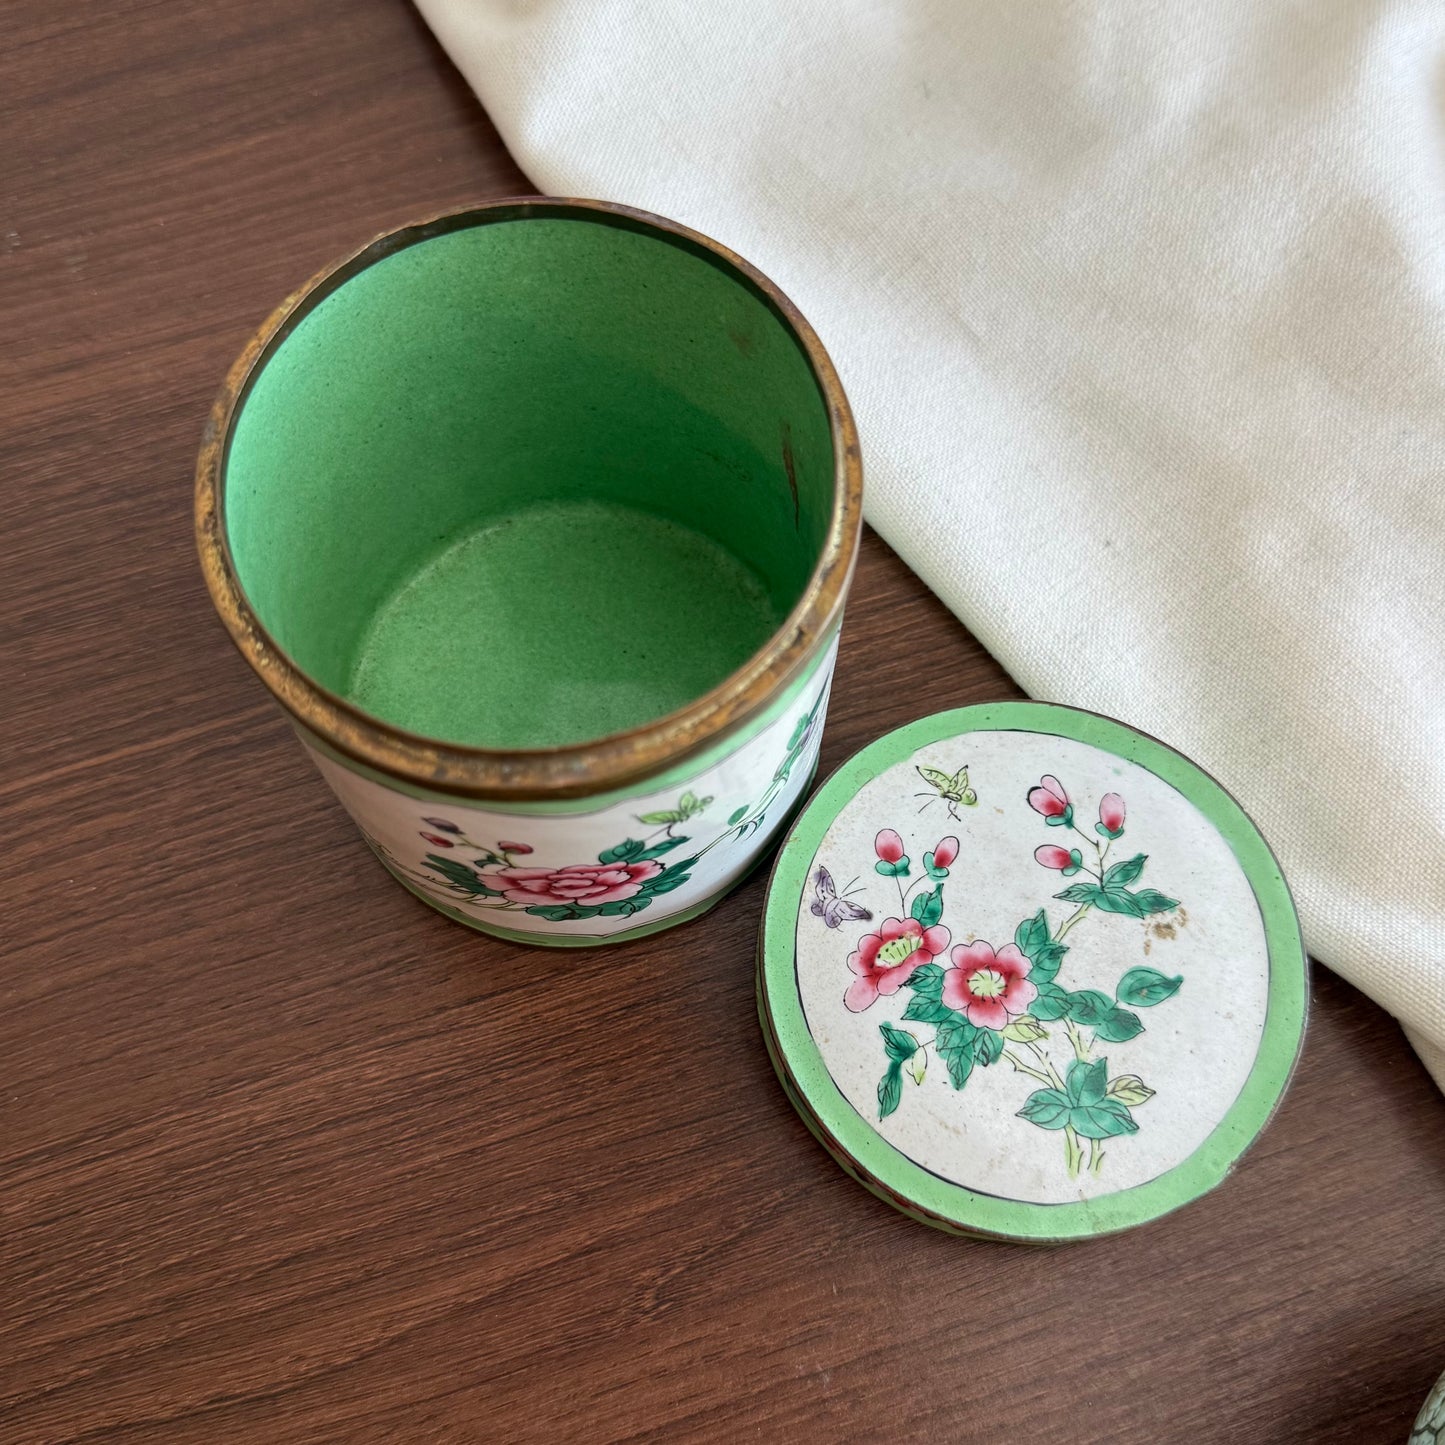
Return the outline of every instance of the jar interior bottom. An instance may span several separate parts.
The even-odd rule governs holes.
[[[361,634],[345,691],[359,708],[410,731],[460,744],[500,749],[549,747],[588,741],[652,721],[694,700],[724,680],[764,644],[783,621],[761,578],[734,554],[701,533],[633,508],[596,500],[545,503],[506,514],[449,541],[380,602]]]

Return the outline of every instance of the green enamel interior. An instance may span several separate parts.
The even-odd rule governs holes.
[[[752,284],[689,241],[592,213],[488,221],[484,212],[473,223],[391,251],[337,287],[272,348],[235,418],[224,473],[225,527],[239,580],[267,632],[317,682],[391,723],[440,740],[493,748],[547,747],[601,737],[665,715],[719,684],[762,645],[800,599],[823,548],[832,508],[834,463],[827,405],[793,331]]]

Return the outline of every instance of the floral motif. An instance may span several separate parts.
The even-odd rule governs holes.
[[[1057,778],[1051,775],[1046,775],[1041,778],[1040,784],[1029,791],[1026,798],[1029,806],[1042,815],[1050,826],[1072,826],[1072,807],[1066,791]]]
[[[1036,861],[1044,867],[1061,871],[1066,876],[1072,876],[1082,868],[1082,855],[1078,849],[1066,849],[1052,845],[1043,845],[1035,849],[1034,856]]]
[[[847,958],[847,966],[856,976],[845,996],[845,1004],[851,1012],[863,1012],[881,995],[888,996],[895,993],[919,966],[930,962],[948,948],[950,931],[942,926],[925,927],[917,918],[900,919],[891,917],[884,920],[877,930],[860,938],[856,950]]]
[[[1020,922],[1002,948],[982,939],[953,947],[946,965],[937,962],[950,937],[943,920],[945,883],[961,849],[958,838],[946,837],[923,855],[924,873],[914,880],[905,840],[896,829],[883,828],[874,839],[875,871],[897,887],[901,917],[889,917],[846,958],[853,979],[844,996],[845,1008],[858,1014],[882,998],[906,991],[903,1023],[933,1025],[933,1036],[924,1038],[885,1019],[878,1026],[887,1065],[877,1090],[880,1121],[900,1107],[907,1078],[924,1088],[931,1056],[941,1064],[953,1089],[963,1089],[975,1071],[1005,1059],[1015,1072],[1039,1084],[1016,1113],[1037,1128],[1062,1133],[1067,1174],[1074,1179],[1086,1165],[1096,1175],[1104,1163],[1103,1141],[1138,1132],[1133,1112],[1156,1094],[1137,1073],[1108,1074],[1108,1059],[1095,1053],[1102,1046],[1124,1044],[1145,1029],[1137,1010],[1165,1004],[1185,982],[1142,965],[1126,969],[1110,995],[1092,988],[1069,989],[1059,980],[1070,931],[1090,915],[1138,920],[1177,908],[1177,899],[1138,884],[1148,860],[1144,853],[1113,863],[1108,856],[1125,829],[1126,806],[1119,793],[1102,796],[1093,838],[1076,826],[1070,795],[1059,778],[1047,774],[1027,794],[1027,804],[1049,827],[1071,829],[1084,846],[1039,845],[1034,861],[1067,877],[1084,875],[1053,896],[1074,909],[1054,927],[1044,907]]]
[[[1100,801],[1098,821],[1095,825],[1095,832],[1111,840],[1117,839],[1123,833],[1126,811],[1124,799],[1118,794],[1110,792],[1104,795]]]
[[[662,863],[650,859],[633,863],[567,865],[556,869],[507,867],[484,871],[479,876],[484,884],[512,902],[529,905],[544,904],[596,906],[635,897],[648,880],[656,878],[663,870]]]
[[[949,955],[954,966],[944,971],[941,989],[942,1003],[963,1014],[976,1028],[1002,1030],[1015,1018],[1025,1013],[1038,996],[1038,989],[1027,979],[1032,965],[1015,944],[1009,944],[996,952],[989,942],[977,941],[955,947]]]
[[[894,877],[907,874],[910,862],[904,851],[904,846],[900,836],[894,829],[884,829],[877,834],[874,845],[878,860],[875,864],[875,869],[881,876]]]
[[[706,849],[679,861],[662,861],[689,842],[666,826],[645,839],[630,838],[601,852],[596,861],[549,867],[525,866],[516,861],[534,853],[532,845],[507,840],[488,845],[475,842],[452,823],[449,838],[422,834],[429,842],[453,850],[451,857],[432,852],[424,859],[427,870],[445,880],[441,885],[425,873],[420,880],[463,897],[474,907],[501,911],[518,910],[556,922],[631,915],[648,907],[656,897],[687,883],[691,870]],[[469,850],[479,855],[465,861],[455,850]],[[430,819],[434,827],[447,820]]]
[[[411,868],[386,855],[393,866],[433,893],[451,894],[472,909],[506,913],[519,911],[554,922],[630,916],[647,908],[658,898],[688,883],[697,864],[716,847],[744,839],[764,827],[792,772],[815,739],[824,709],[824,697],[818,697],[809,710],[794,721],[783,758],[761,796],[734,809],[724,824],[713,824],[713,836],[699,847],[680,828],[707,814],[717,799],[686,790],[673,806],[633,816],[642,836],[629,837],[601,851],[595,861],[566,861],[548,866],[523,866],[517,860],[534,856],[534,845],[523,841],[477,842],[467,837],[464,828],[449,818],[429,816],[418,818],[420,836],[436,850],[425,855],[420,868]]]

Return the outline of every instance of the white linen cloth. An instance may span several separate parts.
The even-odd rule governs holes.
[[[475,89],[520,165],[543,191],[643,206],[709,233],[759,265],[800,305],[835,358],[861,427],[869,520],[1031,694],[1113,714],[1172,743],[1221,779],[1262,826],[1291,878],[1312,952],[1394,1013],[1445,1087],[1445,115],[1445,7],[1436,0],[1111,0],[733,0],[417,0],[422,13]]]

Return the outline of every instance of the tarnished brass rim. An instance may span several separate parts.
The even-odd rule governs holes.
[[[479,799],[519,802],[585,796],[627,786],[673,765],[724,737],[768,704],[808,664],[839,618],[856,559],[861,518],[861,464],[855,424],[834,367],[812,328],[779,288],[743,259],[707,236],[650,213],[602,201],[551,198],[506,198],[434,216],[385,234],[315,276],[285,300],[256,332],[231,368],[210,413],[196,470],[195,529],[202,568],[213,601],[236,646],[283,707],[306,728],[347,757],[410,784]],[[235,572],[224,528],[224,469],[234,420],[255,376],[297,323],[345,281],[387,255],[439,234],[497,221],[538,217],[583,219],[659,234],[736,274],[774,310],[803,348],[828,409],[835,464],[833,508],[824,547],[802,598],[775,634],[750,660],[710,692],[671,714],[634,729],[584,743],[543,749],[501,751],[456,745],[412,733],[370,715],[310,678],[276,643],[255,614]]]

